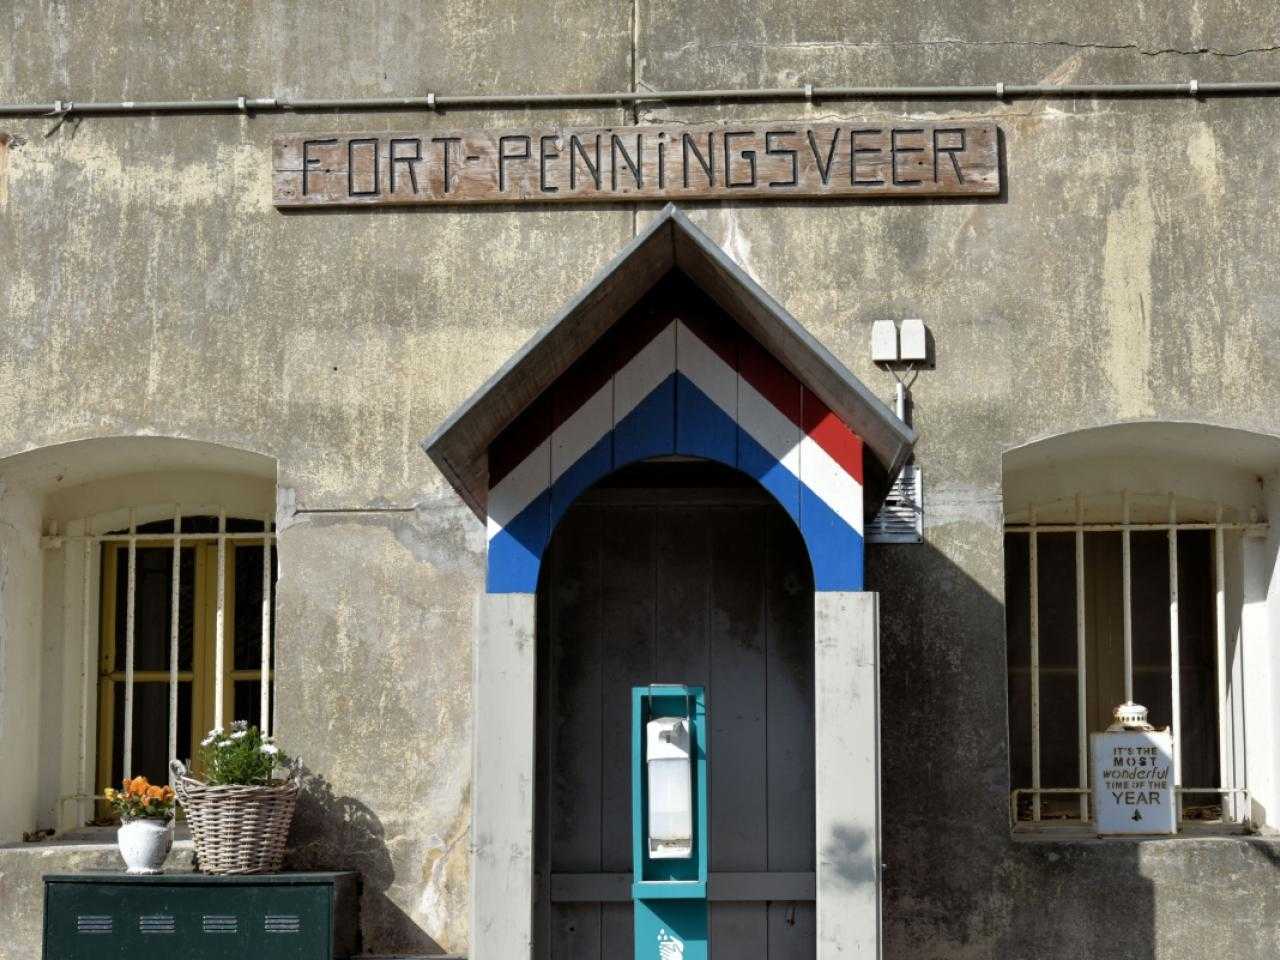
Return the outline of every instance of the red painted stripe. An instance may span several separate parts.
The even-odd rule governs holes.
[[[757,341],[739,327],[739,371],[749,384],[823,448],[860,485],[863,481],[862,440]],[[700,331],[695,330],[701,339],[707,342]]]
[[[677,306],[638,304],[571,366],[549,388],[497,437],[489,449],[490,488],[497,484],[561,424],[602,387],[677,317],[732,369],[737,369],[751,386],[823,448],[858,484],[863,482],[862,440],[755,339],[733,323],[700,292],[685,290]]]
[[[731,321],[717,308],[709,309],[707,304],[688,298],[677,311],[676,315],[699,340],[712,351],[733,371],[738,370],[738,353],[739,327]],[[677,346],[677,364],[679,359]]]
[[[798,426],[801,421],[801,386],[799,381],[772,355],[745,331],[741,331],[739,341],[740,371],[746,382],[764,397],[785,416]]]
[[[490,447],[490,489],[500,481],[592,396],[607,383],[614,374],[632,359],[675,319],[676,313],[668,302],[646,297],[621,318],[556,379],[539,398],[499,434]]]
[[[614,351],[610,336],[607,332],[577,360],[566,369],[546,391],[551,396],[552,410],[550,430],[553,431],[560,426],[585,403],[610,382],[615,372]]]
[[[861,439],[842,421],[809,389],[805,388],[803,392],[803,421],[801,425],[804,432],[820,446],[860,485],[863,481],[863,456]]]

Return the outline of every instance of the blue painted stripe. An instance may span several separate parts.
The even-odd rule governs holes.
[[[680,454],[702,457],[737,468],[737,422],[726,413],[685,375],[677,373],[676,452]]]
[[[738,426],[738,451],[739,469],[759,482],[779,503],[798,526],[800,521],[800,479],[742,428]]]
[[[675,428],[676,376],[674,372],[659,384],[616,425],[613,431],[614,459],[615,468],[651,457],[675,453]]]
[[[864,582],[864,548],[862,536],[847,523],[807,486],[801,484],[801,511],[800,530],[810,554],[817,591],[862,591]]]
[[[562,474],[552,485],[550,509],[550,527],[553,531],[564,513],[576,498],[598,480],[613,471],[613,445],[611,431],[607,433]]]
[[[488,593],[536,593],[540,562],[550,537],[550,491],[544,491],[488,542],[487,587]]]

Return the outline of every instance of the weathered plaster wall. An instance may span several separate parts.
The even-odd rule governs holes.
[[[0,163],[0,456],[76,438],[154,432],[255,450],[278,460],[281,489],[280,734],[316,777],[300,825],[299,861],[365,870],[364,936],[368,949],[466,952],[470,647],[484,536],[415,445],[633,234],[633,210],[603,207],[282,215],[269,206],[270,136],[290,129],[623,122],[622,110],[445,115],[94,118],[44,137],[50,121],[3,121]],[[1001,452],[1038,436],[1137,416],[1212,420],[1280,434],[1280,278],[1273,201],[1280,165],[1273,139],[1280,108],[1273,100],[763,105],[642,110],[642,119],[990,117],[1003,129],[1008,195],[985,203],[713,205],[691,214],[865,382],[889,394],[891,383],[868,364],[869,323],[882,317],[924,316],[938,339],[938,364],[915,387],[920,460],[930,484],[927,545],[871,550],[868,575],[882,594],[888,953],[895,958],[1120,956],[1180,960],[1228,949],[1245,958],[1276,953],[1275,851],[1264,842],[1026,845],[1009,840],[1000,488]],[[1271,3],[1227,0],[1182,4],[830,4],[809,0],[457,2],[441,7],[396,0],[225,5],[154,2],[59,3],[15,0],[0,13],[0,100],[628,89],[738,85],[1258,78],[1274,72],[1280,40]],[[0,854],[1,916],[11,909],[11,854]],[[1102,944],[1098,917],[1131,939]],[[30,944],[4,943],[0,956],[30,956]]]
[[[42,675],[42,649],[39,641],[42,600],[41,596],[40,501],[22,489],[12,489],[0,481],[0,769],[6,770],[9,787],[0,794],[0,837],[11,840],[34,828],[38,809],[38,776],[34,773],[40,768],[41,708],[38,684],[31,681]]]

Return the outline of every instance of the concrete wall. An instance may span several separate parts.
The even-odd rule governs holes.
[[[14,840],[37,826],[41,737],[39,684],[31,681],[42,676],[43,667],[40,634],[42,615],[42,559],[39,545],[40,529],[40,501],[21,489],[7,489],[0,483],[0,761],[8,787],[0,793],[0,837]]]
[[[484,535],[415,445],[633,234],[635,213],[626,206],[283,215],[270,208],[270,136],[287,130],[623,123],[619,109],[416,115],[95,118],[45,137],[50,121],[0,121],[0,310],[0,456],[82,437],[157,434],[221,443],[276,458],[281,486],[280,735],[315,775],[299,824],[297,863],[357,866],[365,872],[364,941],[373,951],[467,952],[471,645]],[[936,334],[939,362],[915,386],[919,457],[930,491],[925,545],[870,549],[868,589],[881,592],[887,955],[895,958],[1070,957],[1196,958],[1211,951],[1266,958],[1276,952],[1276,852],[1267,841],[1040,844],[1009,839],[1000,477],[1002,452],[1040,436],[1136,417],[1208,420],[1280,434],[1280,276],[1274,214],[1276,101],[1178,100],[762,105],[641,110],[640,119],[984,117],[1003,129],[1008,192],[995,203],[711,205],[690,213],[865,382],[889,396],[892,384],[867,359],[873,319],[921,315]],[[234,6],[122,1],[90,5],[14,0],[0,12],[0,100],[592,90],[785,84],[1264,78],[1275,71],[1277,36],[1271,3],[1207,0],[1175,7],[1108,3],[918,4],[757,0],[711,3],[465,0],[441,8],[400,0],[357,5],[290,0]],[[31,946],[5,941],[0,956],[30,956]]]

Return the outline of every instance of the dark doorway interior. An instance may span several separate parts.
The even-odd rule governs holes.
[[[702,461],[667,460],[626,467],[583,495],[560,522],[544,561],[538,592],[538,681],[535,915],[535,956],[544,960],[625,960],[633,956],[631,902],[630,689],[651,682],[697,682],[708,687],[710,792],[711,956],[728,960],[812,960],[816,952],[812,874],[815,866],[814,781],[813,577],[802,539],[788,515],[754,482],[733,470]]]

